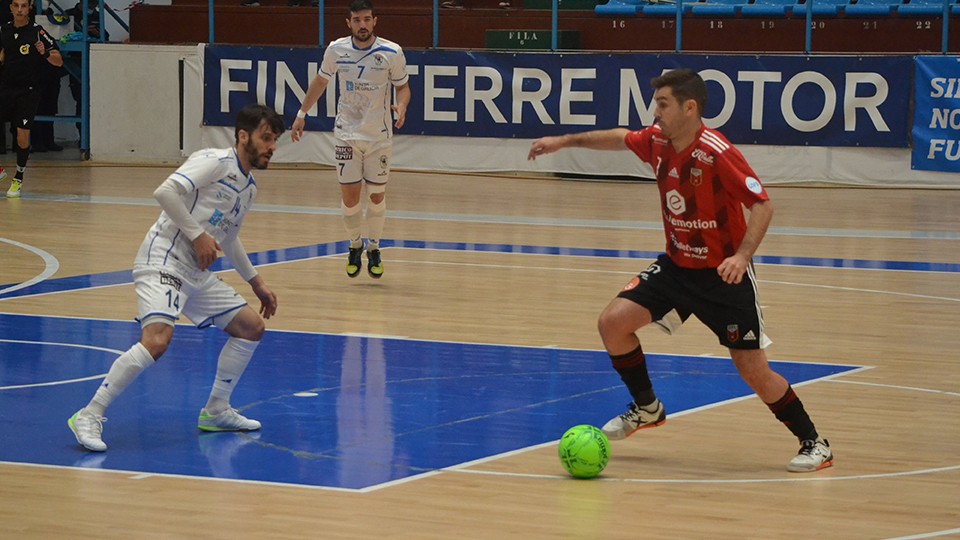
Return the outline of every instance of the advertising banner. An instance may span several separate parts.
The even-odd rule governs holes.
[[[921,56],[916,58],[915,67],[915,93],[914,120],[912,132],[913,145],[911,169],[950,172],[960,172],[960,58],[944,56]]]
[[[667,70],[683,67],[697,70],[707,82],[708,100],[703,117],[707,126],[720,129],[733,143],[811,146],[908,147],[909,85],[902,82],[913,61],[911,57],[726,56],[589,53],[568,54],[441,51],[405,51],[412,94],[403,133],[458,137],[535,138],[542,136],[617,127],[638,129],[654,122],[655,106],[650,80]],[[291,122],[321,61],[323,50],[235,46],[206,46],[204,57],[204,125],[232,127],[234,114],[245,104],[255,101],[274,107]],[[335,113],[336,87],[332,85],[307,117],[307,131],[331,131]]]

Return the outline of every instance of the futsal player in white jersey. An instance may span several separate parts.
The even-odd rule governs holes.
[[[270,108],[257,104],[244,107],[238,114],[235,127],[235,148],[198,150],[159,186],[154,194],[163,211],[144,239],[135,260],[133,273],[141,332],[141,340],[115,360],[106,377],[88,404],[69,419],[68,424],[80,444],[88,450],[102,452],[107,448],[101,437],[104,411],[140,373],[155,363],[165,352],[171,340],[175,323],[182,313],[200,329],[214,325],[230,335],[219,356],[216,377],[207,403],[199,413],[198,428],[204,431],[249,431],[261,429],[261,422],[243,417],[230,404],[231,394],[256,349],[265,330],[264,318],[269,319],[277,310],[277,298],[251,264],[238,236],[245,215],[255,201],[257,188],[251,169],[266,169],[284,129],[282,118]],[[259,316],[237,292],[208,270],[218,257],[218,250],[224,253],[261,302]]]
[[[325,51],[319,72],[311,83],[292,127],[292,141],[299,141],[303,133],[306,115],[315,105],[334,76],[338,77],[340,95],[334,129],[337,172],[342,194],[341,210],[350,245],[346,270],[348,277],[355,277],[361,272],[363,244],[361,233],[364,217],[361,211],[361,195],[364,184],[369,197],[366,210],[368,274],[374,278],[380,278],[384,271],[379,248],[386,214],[385,191],[389,175],[392,146],[392,129],[403,127],[410,94],[405,58],[401,46],[373,34],[377,21],[372,3],[367,0],[354,0],[350,5],[346,22],[352,34],[331,42]],[[391,106],[392,88],[397,90],[395,103]],[[391,110],[395,119],[391,123]]]

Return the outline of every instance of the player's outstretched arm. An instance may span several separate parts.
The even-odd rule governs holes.
[[[528,160],[534,160],[539,156],[549,154],[568,147],[579,147],[597,150],[623,150],[627,149],[625,138],[630,131],[624,128],[616,128],[608,130],[601,130],[558,136],[544,137],[533,142],[528,153]]]

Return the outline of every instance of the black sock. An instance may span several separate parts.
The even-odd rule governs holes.
[[[639,406],[644,406],[653,403],[656,399],[649,376],[644,355],[640,345],[635,350],[624,355],[610,356],[614,368],[618,373],[628,389],[635,402]]]
[[[776,418],[780,421],[800,440],[816,440],[819,436],[812,421],[804,408],[803,404],[792,388],[792,386],[788,386],[786,393],[777,402],[767,404],[769,408],[774,414]]]
[[[29,157],[29,148],[21,148],[18,143],[16,149],[17,161],[17,165],[18,169],[16,175],[15,173],[15,178],[19,180],[23,180],[23,174],[22,170],[26,167],[27,161]]]

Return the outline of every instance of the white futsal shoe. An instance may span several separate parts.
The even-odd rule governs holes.
[[[828,440],[819,438],[815,440],[805,440],[801,442],[801,447],[797,455],[788,463],[787,470],[790,472],[814,472],[833,465],[833,457]]]
[[[106,444],[102,441],[102,423],[106,421],[106,418],[89,413],[85,409],[81,409],[68,419],[68,424],[71,430],[74,434],[78,443],[88,450],[96,452],[104,452],[107,448]]]
[[[261,423],[255,420],[249,419],[243,416],[235,409],[229,408],[216,415],[210,415],[205,408],[201,410],[198,420],[198,428],[203,431],[223,432],[224,431],[255,431],[261,429]]]
[[[656,427],[665,423],[665,410],[661,402],[657,399],[656,404],[656,409],[652,412],[640,407],[634,402],[630,402],[628,410],[624,413],[608,421],[602,428],[603,433],[611,440],[619,440],[624,439],[640,429]]]

